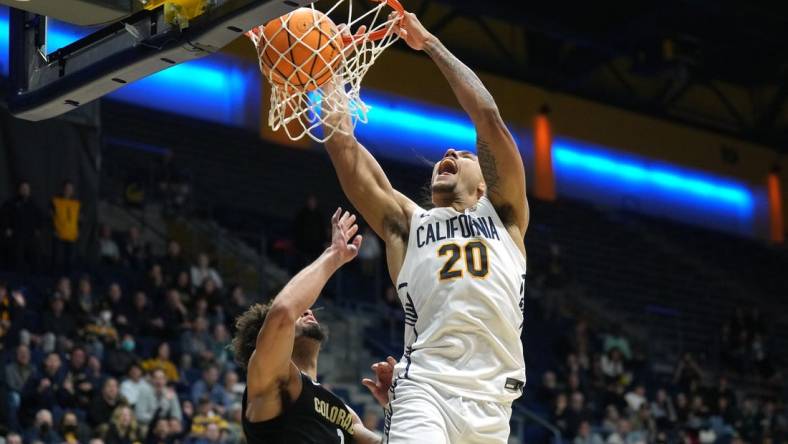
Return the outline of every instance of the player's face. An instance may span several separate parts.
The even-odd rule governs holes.
[[[325,339],[326,335],[325,331],[318,321],[314,313],[311,309],[307,309],[296,322],[296,337],[302,336],[317,340],[322,342]]]
[[[441,160],[435,164],[433,172],[431,188],[434,196],[437,193],[449,193],[454,194],[467,193],[475,195],[480,186],[483,181],[482,173],[476,156],[472,153],[468,151],[458,151],[453,149],[449,149]]]

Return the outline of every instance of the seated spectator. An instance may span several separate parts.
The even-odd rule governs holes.
[[[112,236],[112,229],[107,225],[101,225],[98,241],[99,243],[99,253],[100,259],[103,263],[111,265],[118,264],[121,257],[119,248]]]
[[[703,377],[703,373],[696,361],[691,353],[687,352],[682,355],[674,371],[673,383],[677,385],[681,391],[688,391],[693,383],[697,381],[701,381]]]
[[[228,326],[230,334],[235,334],[235,321],[248,307],[249,303],[243,288],[239,284],[232,287],[230,294],[230,298],[226,302],[224,309],[226,317],[226,325]]]
[[[238,375],[235,371],[230,370],[225,373],[224,382],[224,391],[225,395],[223,404],[225,408],[225,411],[229,411],[230,407],[235,404],[241,404],[245,385],[240,383]]]
[[[181,336],[181,349],[183,353],[192,356],[201,366],[214,361],[213,351],[211,347],[212,343],[212,339],[208,329],[209,325],[208,320],[204,317],[197,317],[192,324],[192,328],[184,331]]]
[[[242,406],[240,402],[230,405],[228,412],[228,425],[227,429],[228,435],[228,441],[232,443],[238,443],[243,439],[242,422]],[[370,430],[379,430],[380,428],[379,423],[371,424],[365,421],[365,426],[370,425],[366,428]],[[369,419],[366,413],[365,415],[365,420]]]
[[[93,384],[93,376],[87,365],[88,357],[86,350],[80,346],[76,346],[71,351],[64,382],[64,387],[68,394],[68,398],[67,405],[80,409],[87,409],[91,401],[94,398],[95,388]]]
[[[606,441],[607,444],[645,444],[646,440],[644,434],[641,432],[632,430],[631,423],[625,419],[620,419],[614,432],[609,435]]]
[[[137,419],[143,426],[147,426],[153,419],[156,414],[160,418],[165,418],[179,422],[183,419],[179,400],[177,395],[173,389],[167,386],[167,378],[163,370],[159,369],[155,369],[152,373],[151,381],[152,391],[140,391],[135,408],[135,412]]]
[[[17,394],[17,398],[22,391],[26,383],[31,377],[35,376],[36,371],[35,367],[31,364],[30,348],[23,344],[16,347],[15,360],[5,366],[5,381],[10,391]],[[17,399],[17,404],[20,402]]]
[[[24,443],[35,443],[39,442],[45,444],[60,444],[62,440],[53,427],[53,419],[52,414],[48,409],[43,409],[36,412],[34,424],[24,433]]]
[[[79,279],[78,288],[75,301],[73,303],[72,309],[79,323],[88,323],[98,312],[99,306],[99,299],[94,295],[92,282],[88,275],[84,275]]]
[[[126,405],[120,405],[113,410],[110,422],[99,427],[99,434],[103,439],[106,444],[132,444],[142,442],[143,430],[138,424],[134,416],[130,407]]]
[[[178,338],[183,330],[187,325],[189,314],[187,309],[181,300],[178,291],[174,289],[170,289],[166,294],[166,298],[165,305],[159,310],[160,314],[154,321],[156,325],[161,327],[159,331],[159,338],[166,340],[174,340]]]
[[[679,423],[684,424],[687,422],[690,416],[690,408],[689,401],[685,393],[681,392],[678,392],[675,398],[676,400],[675,408],[676,412],[676,416]]]
[[[211,364],[205,367],[202,373],[202,378],[192,385],[191,396],[192,401],[196,403],[204,397],[207,397],[214,406],[221,412],[223,412],[226,393],[223,386],[219,382],[220,372],[216,365]]]
[[[206,278],[198,289],[196,293],[195,299],[199,300],[202,299],[208,303],[208,308],[212,311],[222,308],[221,307],[223,297],[219,288],[214,280],[210,278]]]
[[[557,384],[557,379],[555,373],[551,371],[547,371],[542,376],[542,384],[536,388],[536,398],[539,403],[543,405],[553,405],[554,402],[559,392]]]
[[[162,370],[164,373],[168,382],[178,382],[180,378],[177,367],[175,365],[170,359],[170,345],[166,342],[161,342],[157,348],[156,357],[143,361],[142,367],[145,372],[150,373],[158,369]]]
[[[176,276],[182,271],[189,271],[189,266],[187,262],[183,257],[180,244],[174,240],[170,240],[168,244],[166,255],[159,260],[161,267],[161,271],[166,283],[172,283]],[[202,283],[200,282],[194,285],[199,285]]]
[[[646,389],[642,384],[638,384],[634,389],[625,394],[625,398],[630,412],[638,412],[642,405],[647,405],[648,401],[646,397]]]
[[[181,271],[176,278],[174,287],[178,291],[182,301],[187,307],[192,305],[194,297],[194,288],[191,283],[191,279],[189,273],[185,271]]]
[[[66,443],[71,444],[85,443],[89,441],[91,436],[91,431],[84,423],[79,421],[77,415],[72,411],[68,411],[64,413],[60,423],[59,433],[60,435]]]
[[[672,427],[672,425],[676,423],[676,412],[672,401],[665,389],[661,388],[657,391],[655,400],[651,404],[651,414],[657,423],[658,429],[667,429]]]
[[[621,418],[618,409],[613,405],[607,405],[605,409],[605,415],[602,422],[602,428],[604,431],[604,433],[609,435],[615,433],[618,427],[618,423]]]
[[[188,442],[192,444],[227,444],[227,427],[222,428],[216,423],[210,423],[206,425],[204,433],[200,436],[192,436]]]
[[[222,368],[231,366],[233,362],[230,351],[230,346],[231,338],[227,329],[223,323],[216,323],[213,329],[213,333],[208,342],[208,349],[213,357],[214,362]]]
[[[585,404],[585,396],[580,392],[573,392],[570,398],[569,407],[566,411],[566,437],[571,440],[576,436],[581,423],[592,419],[592,415]]]
[[[132,269],[135,270],[143,270],[145,266],[148,257],[147,253],[147,249],[141,237],[140,232],[138,227],[132,226],[128,231],[125,241],[123,245],[122,255],[124,263]]]
[[[573,444],[604,444],[604,442],[599,434],[593,432],[590,425],[589,421],[585,420],[580,423],[577,435],[573,440]]]
[[[177,435],[170,432],[170,422],[165,418],[156,417],[152,422],[144,442],[146,444],[171,444],[175,443]]]
[[[118,319],[119,329],[134,336],[152,336],[156,328],[152,323],[153,317],[153,309],[150,305],[147,295],[144,291],[136,291],[132,299],[132,303],[123,314],[123,319]]]
[[[111,282],[107,289],[107,293],[104,299],[101,301],[99,309],[102,310],[107,310],[111,312],[114,320],[120,315],[121,315],[124,308],[123,304],[124,300],[123,290],[118,282]]]
[[[190,271],[192,286],[197,287],[202,286],[207,279],[213,280],[216,285],[220,290],[223,286],[223,282],[221,277],[217,270],[210,266],[210,259],[207,253],[203,252],[198,255],[197,264],[192,266]]]
[[[114,341],[105,352],[105,359],[107,370],[112,376],[120,377],[126,374],[129,368],[141,359],[135,354],[136,342],[131,334],[126,333],[119,341]]]
[[[42,369],[33,377],[29,378],[22,392],[22,401],[20,413],[20,418],[22,423],[30,423],[38,411],[44,410],[50,412],[59,408],[59,400],[64,397],[64,390],[63,386],[65,374],[60,356],[56,353],[52,352],[47,355],[43,363]],[[51,420],[49,425],[52,426]]]
[[[623,334],[621,325],[617,323],[612,326],[612,327],[610,332],[604,335],[603,351],[607,353],[614,348],[617,348],[622,354],[624,360],[629,361],[632,357],[632,355],[628,339]]]
[[[608,383],[616,383],[625,386],[627,383],[627,373],[624,364],[623,355],[618,348],[614,347],[601,357],[601,369]]]
[[[50,300],[49,309],[42,314],[41,323],[45,333],[49,333],[53,334],[58,342],[76,337],[77,329],[77,324],[75,318],[69,313],[65,311],[65,302],[64,297],[59,293],[55,293]]]
[[[147,277],[146,289],[145,290],[147,294],[155,300],[160,300],[166,293],[167,284],[162,266],[155,262],[150,268]]]
[[[124,379],[120,386],[120,391],[121,393],[131,406],[135,406],[139,398],[141,393],[152,391],[153,389],[148,381],[143,376],[142,368],[138,364],[134,363],[130,367],[128,371],[128,377]]]
[[[190,439],[195,439],[204,438],[208,432],[210,424],[218,427],[218,430],[226,429],[228,425],[226,420],[217,412],[215,406],[206,395],[197,402],[198,407],[197,412],[193,419],[190,435]]]
[[[105,380],[101,392],[95,395],[89,406],[87,418],[88,422],[91,426],[96,427],[109,422],[115,409],[120,406],[128,404],[119,391],[117,380],[111,377]]]

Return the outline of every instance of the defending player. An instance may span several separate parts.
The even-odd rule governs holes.
[[[434,167],[431,184],[433,209],[426,211],[393,188],[379,165],[355,137],[336,134],[325,144],[345,193],[374,230],[385,241],[389,271],[405,310],[405,351],[396,366],[390,399],[384,443],[504,443],[508,440],[512,401],[520,396],[525,382],[525,369],[520,335],[523,324],[525,261],[524,235],[529,221],[524,168],[515,141],[504,124],[494,100],[477,76],[427,31],[413,14],[405,15],[397,32],[411,48],[426,52],[441,71],[477,129],[477,154],[450,149]],[[338,113],[331,115],[329,124],[340,126],[351,135],[353,129],[349,118]]]
[[[361,236],[356,236],[355,216],[338,209],[332,219],[332,244],[317,260],[303,270],[290,281],[269,306],[256,304],[237,319],[238,332],[233,341],[236,360],[247,372],[247,387],[244,394],[242,424],[248,444],[281,444],[320,443],[335,444],[354,443],[371,444],[380,442],[379,437],[365,428],[355,413],[341,400],[316,382],[318,353],[325,334],[310,308],[314,304],[327,281],[341,266],[355,258],[362,241]]]

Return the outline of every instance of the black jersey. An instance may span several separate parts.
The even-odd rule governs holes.
[[[301,372],[302,390],[298,398],[290,402],[283,400],[283,410],[279,417],[261,422],[249,422],[246,417],[247,395],[246,390],[243,395],[242,412],[242,426],[248,444],[350,444],[352,440],[352,416],[349,409],[342,400],[319,384],[314,382],[306,375]]]

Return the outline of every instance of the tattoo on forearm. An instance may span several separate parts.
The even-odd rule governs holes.
[[[488,195],[493,195],[498,193],[498,189],[499,177],[495,158],[490,150],[489,144],[485,141],[481,139],[477,139],[477,156],[487,188]]]
[[[481,107],[495,107],[495,103],[494,99],[476,74],[451,53],[443,44],[434,39],[430,44],[426,45],[424,49],[427,54],[433,59],[446,78],[461,104],[469,114],[472,114]]]

